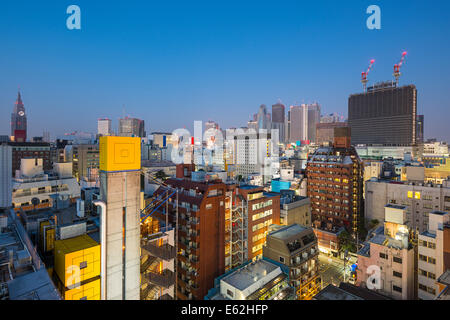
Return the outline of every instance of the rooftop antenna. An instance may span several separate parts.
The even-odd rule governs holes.
[[[363,85],[364,92],[367,92],[367,85],[368,81],[367,77],[369,73],[372,68],[372,67],[375,62],[375,61],[373,58],[370,62],[370,64],[366,72],[362,72],[361,77],[361,82]]]
[[[405,50],[402,54],[402,55],[401,59],[399,63],[394,65],[394,74],[393,74],[396,80],[396,86],[398,86],[400,75],[401,77],[401,73],[400,70],[404,62],[405,58],[407,54],[407,53]]]

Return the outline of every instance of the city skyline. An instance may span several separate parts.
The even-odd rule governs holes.
[[[66,4],[38,3],[21,8],[21,15],[1,16],[0,27],[11,31],[0,36],[5,48],[1,64],[4,77],[0,78],[2,114],[0,124],[4,128],[0,134],[8,134],[10,116],[19,86],[28,116],[29,137],[41,136],[44,128],[54,137],[67,132],[80,131],[95,132],[98,118],[112,118],[113,129],[117,129],[119,118],[125,114],[146,121],[146,131],[168,131],[184,127],[190,128],[195,120],[216,120],[222,128],[243,126],[261,104],[272,105],[280,99],[285,106],[318,101],[324,114],[335,112],[346,115],[349,94],[363,92],[359,76],[372,58],[377,59],[369,77],[369,84],[392,79],[392,69],[404,50],[409,51],[399,85],[415,84],[418,90],[418,114],[425,114],[425,137],[449,141],[450,136],[446,129],[447,102],[450,94],[445,88],[450,72],[450,65],[446,57],[450,52],[445,33],[450,23],[443,17],[450,5],[444,1],[432,5],[417,1],[411,3],[379,1],[382,12],[382,30],[368,30],[365,25],[368,2],[341,4],[325,1],[315,4],[300,4],[289,1],[279,4],[267,1],[254,8],[250,2],[240,5],[236,3],[148,4],[136,3],[106,4],[78,1],[82,14],[82,30],[66,29]],[[2,12],[14,12],[20,4],[8,3]],[[415,23],[420,17],[422,24]]]

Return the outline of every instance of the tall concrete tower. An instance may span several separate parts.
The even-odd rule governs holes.
[[[102,271],[106,273],[105,290],[107,300],[140,300],[140,176],[141,162],[140,137],[122,137],[106,136],[100,138],[100,198],[106,205],[106,213],[101,212],[105,219],[105,234],[102,244],[106,253],[105,269]]]

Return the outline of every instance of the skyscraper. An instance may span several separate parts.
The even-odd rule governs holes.
[[[27,133],[27,117],[26,117],[24,105],[22,101],[20,92],[18,92],[18,96],[14,106],[13,112],[11,115],[11,136],[15,136],[15,141],[24,142],[26,141]]]
[[[368,88],[367,92],[363,93],[350,95],[348,105],[348,123],[351,128],[352,138],[352,143],[356,144],[402,146],[412,146],[416,144],[417,140],[416,124],[417,120],[417,88],[413,85],[409,85],[401,87],[397,87],[395,82],[384,82]]]
[[[267,109],[265,105],[264,104],[260,106],[257,116],[257,126],[258,130],[261,129],[270,129],[270,124],[268,118]]]
[[[424,141],[424,115],[419,115],[417,116],[416,127],[416,132],[417,138],[416,136],[417,143],[423,143]]]
[[[307,136],[305,140],[310,140],[311,142],[315,142],[316,138],[316,127],[319,122],[320,124],[320,105],[317,103],[312,103],[314,104],[306,105],[307,111],[307,129],[305,130],[307,134]]]
[[[286,137],[285,136],[285,107],[282,103],[278,103],[274,105],[272,105],[272,129],[278,130],[279,132],[279,138],[280,142],[285,142]]]
[[[111,126],[111,120],[106,118],[101,118],[103,119],[98,119],[98,135],[107,136],[111,134],[112,133]]]
[[[306,109],[302,106],[291,106],[289,112],[289,141],[294,143],[298,141],[305,140],[306,135],[304,130],[305,128],[305,121],[307,116]]]
[[[142,120],[135,118],[129,118],[127,117],[123,119],[119,119],[119,136],[128,137],[145,137],[146,133],[145,132],[145,127],[144,120]]]

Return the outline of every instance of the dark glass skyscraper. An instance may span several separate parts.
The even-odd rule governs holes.
[[[368,88],[367,93],[354,94],[349,97],[348,108],[348,123],[351,128],[352,140],[352,144],[379,145],[402,146],[414,146],[417,142],[417,129],[416,125],[417,117],[417,88],[413,85],[399,87],[393,82],[384,82]]]
[[[272,129],[278,129],[279,131],[279,138],[280,142],[284,142],[285,140],[285,106],[280,103],[276,103],[278,104],[272,105]]]
[[[23,138],[24,141],[26,141],[27,129],[27,117],[26,117],[24,105],[22,101],[20,92],[18,92],[18,96],[14,106],[13,112],[11,115],[11,136]]]

